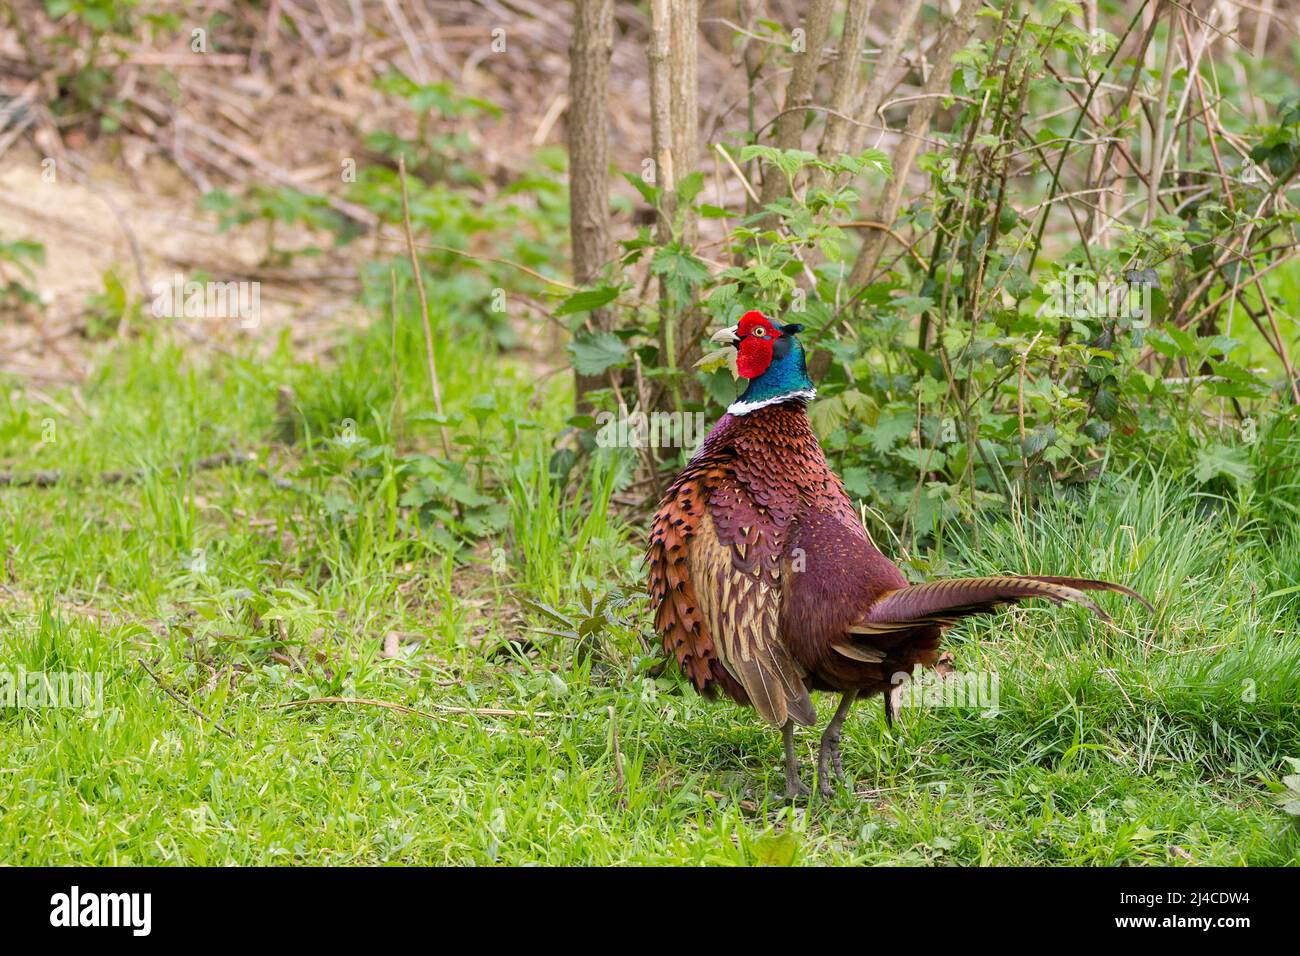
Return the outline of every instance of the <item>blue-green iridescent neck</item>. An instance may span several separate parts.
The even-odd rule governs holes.
[[[762,375],[749,381],[747,388],[732,408],[773,404],[786,397],[811,398],[814,387],[807,373],[804,352],[798,340],[791,335],[787,338],[791,346],[787,353],[779,357],[775,355],[771,363]]]

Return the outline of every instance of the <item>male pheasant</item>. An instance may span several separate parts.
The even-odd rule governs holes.
[[[843,724],[855,699],[883,693],[887,718],[893,720],[899,700],[891,676],[938,664],[942,632],[959,618],[1030,598],[1079,603],[1104,616],[1084,591],[1115,591],[1149,604],[1130,588],[1104,581],[1044,575],[1018,575],[942,580],[912,586],[868,536],[839,479],[829,469],[805,410],[815,393],[796,334],[802,326],[776,324],[753,310],[712,338],[737,348],[736,367],[749,386],[713,428],[699,450],[668,489],[653,520],[648,556],[649,588],[665,650],[673,654],[698,691],[713,697],[719,688],[738,703],[749,704],[783,733],[787,795],[808,795],[794,752],[794,725],[814,725],[816,718],[809,690],[842,692],[841,700],[822,736],[818,762],[819,787],[832,793],[832,773],[842,778],[839,742]]]

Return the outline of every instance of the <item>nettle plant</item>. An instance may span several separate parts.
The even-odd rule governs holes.
[[[574,336],[569,348],[574,368],[583,374],[625,376],[637,363],[648,383],[648,405],[719,413],[737,397],[739,387],[720,355],[696,369],[681,363],[705,329],[735,323],[744,312],[757,308],[805,324],[813,341],[835,320],[834,302],[846,297],[845,282],[852,246],[844,223],[861,196],[847,180],[873,170],[881,178],[890,174],[888,157],[877,148],[828,162],[811,153],[750,144],[739,149],[739,161],[768,163],[791,184],[791,194],[745,216],[699,200],[705,181],[699,172],[682,178],[674,192],[674,236],[660,243],[648,225],[620,243],[623,253],[605,284],[568,296],[553,313],[569,319]],[[738,265],[706,262],[686,241],[684,223],[695,218],[735,221],[720,245]],[[610,305],[627,306],[627,321],[616,331],[593,330],[588,315]],[[635,268],[648,257],[649,274],[658,279],[664,292],[659,302],[639,298]],[[636,175],[624,173],[648,204],[659,210],[664,202],[663,190]],[[822,177],[819,185],[792,188],[799,173],[816,170]],[[612,401],[617,398],[612,389],[591,394]]]
[[[332,233],[336,244],[345,244],[360,233],[358,225],[333,209],[324,197],[289,187],[261,184],[251,185],[242,195],[236,196],[222,189],[211,190],[200,199],[199,209],[218,214],[218,229],[224,232],[236,226],[260,223],[265,235],[264,263],[286,265],[297,255],[319,256],[323,250],[313,244],[291,250],[277,246],[277,227],[296,227],[307,230]]]
[[[868,501],[883,520],[925,537],[950,520],[1031,495],[1045,483],[1093,480],[1111,460],[1171,460],[1204,484],[1239,488],[1252,479],[1240,433],[1288,386],[1258,370],[1260,339],[1283,359],[1252,281],[1291,252],[1283,240],[1295,218],[1278,199],[1295,173],[1300,112],[1284,102],[1276,123],[1239,135],[1252,150],[1225,176],[1210,125],[1180,132],[1174,162],[1154,176],[1158,189],[1111,214],[1092,216],[1076,196],[1097,194],[1095,170],[1132,153],[1129,142],[1145,121],[1139,101],[1096,119],[1091,89],[1077,94],[1061,70],[1115,87],[1160,86],[1163,76],[1117,54],[1139,21],[1122,37],[1072,26],[1084,18],[1072,3],[985,8],[991,25],[956,54],[945,130],[931,130],[913,171],[929,175],[929,187],[888,223],[856,220],[860,191],[877,189],[892,172],[884,153],[873,150],[827,162],[810,152],[759,145],[751,132],[736,159],[785,185],[784,196],[744,216],[697,201],[704,180],[692,173],[676,185],[672,235],[646,228],[623,244],[624,256],[605,284],[569,297],[556,313],[572,317],[574,366],[582,375],[613,375],[604,402],[629,402],[631,372],[651,381],[651,407],[704,408],[715,417],[737,393],[729,372],[716,368],[695,371],[679,360],[697,335],[755,308],[802,325],[819,396],[809,409],[813,424],[851,493]],[[890,235],[878,264],[855,282],[850,267],[862,229]],[[729,222],[723,241],[693,248],[682,225],[687,214]],[[1176,72],[1157,121],[1176,128],[1186,72]],[[644,299],[630,269],[645,258],[663,290],[658,302]],[[627,322],[613,329],[589,322],[592,311],[626,305]],[[626,176],[660,215],[666,199],[658,188]],[[1052,209],[1068,209],[1073,231],[1045,229]]]

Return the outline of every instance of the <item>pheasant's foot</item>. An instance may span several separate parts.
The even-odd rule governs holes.
[[[836,781],[845,782],[840,746],[843,725],[857,694],[853,689],[844,693],[834,715],[822,734],[818,762],[819,787],[822,794],[829,797],[834,794]]]
[[[809,796],[811,792],[807,785],[801,780],[799,766],[794,746],[794,725],[792,721],[787,721],[782,728],[784,751],[784,767],[786,779],[786,796],[790,799],[796,799]]]
[[[845,781],[839,744],[839,733],[832,735],[828,733],[823,735],[818,761],[818,781],[820,792],[825,796],[833,796],[836,783]]]
[[[793,800],[805,798],[811,795],[811,789],[796,775],[787,775],[785,793],[787,798]]]

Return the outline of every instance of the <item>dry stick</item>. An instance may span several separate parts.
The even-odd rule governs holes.
[[[0,111],[0,118],[6,121],[0,125],[1,130],[7,125],[12,126],[4,135],[0,136],[0,158],[4,155],[13,143],[37,117],[37,111],[30,107],[39,88],[38,81],[33,80],[23,90],[18,97],[14,99]]]
[[[1026,375],[1028,358],[1034,346],[1043,333],[1040,329],[1026,348],[1021,358],[1017,390],[1017,400],[1018,422],[1022,468],[1022,480],[1024,487],[1024,498],[1027,508],[1032,508],[1032,485],[1029,479],[1029,472],[1028,459],[1025,449],[1026,434],[1024,404],[1024,383]]]
[[[403,705],[390,702],[366,698],[348,697],[319,697],[262,705],[264,710],[275,709],[294,708],[302,706],[322,704],[340,704],[349,705],[353,704],[383,708],[413,715],[436,721],[446,721],[442,716],[421,711]]]
[[[424,58],[421,54],[419,43],[401,10],[400,6],[392,0],[384,0],[386,10],[393,21],[410,55],[415,75],[414,79],[421,84],[428,83],[428,78]]]
[[[1097,197],[1097,208],[1088,212],[1082,232],[1082,237],[1087,249],[1087,235],[1093,231],[1094,223],[1099,224],[1101,220],[1108,212],[1109,202],[1113,189],[1113,182]],[[1090,152],[1086,183],[1102,183],[1106,172],[1100,165],[1102,156],[1100,145],[1095,145]],[[1083,4],[1085,32],[1090,36],[1095,36],[1098,28],[1098,0],[1084,0]],[[1081,81],[1087,86],[1099,81],[1102,77],[1094,77],[1087,64],[1083,64]],[[1067,87],[1067,91],[1078,105],[1079,101]],[[1044,156],[1044,168],[1047,161]]]
[[[1186,320],[1177,315],[1171,322],[1177,328],[1184,329],[1196,323],[1206,315],[1213,311],[1235,294],[1230,288],[1212,302]],[[1194,301],[1210,285],[1217,270],[1226,264],[1232,253],[1230,248],[1224,258],[1215,263],[1215,267],[1186,301]],[[1283,256],[1253,274],[1250,281],[1256,281],[1276,268],[1290,261],[1294,256]],[[1139,363],[1146,361],[1155,353],[1151,346],[1147,346],[1139,359]],[[1238,254],[1237,261],[1245,261],[1246,257]]]
[[[1223,255],[1204,276],[1201,281],[1188,297],[1184,299],[1178,310],[1169,321],[1179,328],[1184,328],[1198,321],[1227,297],[1221,297],[1212,305],[1207,307],[1186,322],[1181,321],[1183,314],[1191,304],[1207,291],[1214,281],[1217,269],[1225,265],[1232,256],[1238,240],[1234,238],[1226,247]],[[1242,234],[1239,260],[1246,260],[1249,245],[1250,229],[1245,229]],[[1271,191],[1266,195],[1257,208],[1254,218],[1261,214],[1264,206],[1272,195]],[[1149,354],[1149,349],[1143,353],[1144,357]]]
[[[429,719],[445,721],[445,717],[391,702],[367,698],[349,697],[321,697],[263,705],[263,709],[279,709],[319,704],[352,704],[377,707],[415,715]],[[434,706],[445,713],[472,716],[534,717],[549,718],[557,717],[556,713],[545,711],[530,712],[499,708],[472,708],[434,703]],[[501,728],[486,727],[487,732],[502,732]]]
[[[173,121],[198,134],[214,146],[233,156],[264,175],[277,184],[300,191],[319,199],[341,214],[368,226],[375,227],[379,222],[378,216],[368,208],[324,193],[312,192],[284,169],[264,159],[249,146],[222,134],[188,117],[176,116]],[[159,104],[146,103],[136,96],[130,100],[146,111],[161,116],[167,116]]]
[[[390,424],[393,430],[395,447],[400,447],[402,426],[401,391],[401,384],[397,346],[399,321],[397,301],[398,295],[396,273],[394,268],[390,265],[390,312],[391,334],[390,352],[394,391],[393,396],[393,415]]]
[[[616,708],[610,704],[608,711],[611,726],[612,744],[612,753],[615,770],[615,793],[622,793],[625,783],[621,759]]]
[[[209,720],[214,728],[226,736],[233,738],[237,736],[218,721],[209,718],[189,701],[183,698],[173,691],[147,663],[141,657],[136,660],[167,695],[190,711],[199,718],[201,730],[202,721]]]
[[[1148,4],[1144,2],[1134,15],[1098,76],[1098,82],[1090,85],[1079,115],[1069,135],[1070,140],[1076,137],[1085,118],[1090,116],[1089,110],[1099,88],[1101,79],[1114,63],[1125,41],[1137,24]],[[1153,17],[1152,24],[1144,33],[1134,56],[1135,67],[1122,101],[1127,104],[1131,99],[1142,71],[1139,65],[1154,34],[1158,17]],[[1045,208],[1034,237],[1034,242],[1026,272],[1031,276],[1040,252],[1048,218],[1051,210],[1050,205]],[[1048,198],[1055,196],[1060,186],[1061,173],[1069,150],[1063,148],[1052,176]],[[1107,169],[1117,140],[1111,139],[1099,168]],[[1164,0],[1154,0],[1158,4]]]
[[[911,134],[906,130],[894,129],[886,125],[862,121],[845,114],[836,112],[829,107],[812,103],[789,110],[783,110],[773,116],[764,124],[756,129],[755,136],[759,136],[770,126],[786,115],[797,112],[818,112],[837,117],[846,123],[860,130],[874,130],[884,133],[892,133],[900,137],[912,137],[922,144],[940,148],[949,144],[945,141],[923,135]],[[965,102],[974,102],[965,97],[954,96],[955,99]]]
[[[399,155],[399,174],[401,189],[404,228],[412,267],[417,288],[426,347],[426,354],[435,408],[438,415],[445,420],[436,366],[426,295],[414,242],[411,224],[404,155]],[[440,434],[445,456],[450,462],[452,455],[449,434],[445,424],[440,424]]]
[[[637,449],[647,470],[648,478],[655,492],[655,500],[662,498],[663,489],[658,477],[658,464],[655,459],[649,442],[636,442]],[[607,379],[615,395],[623,421],[629,421],[629,411],[620,385],[613,369],[608,369],[607,374]],[[642,412],[648,415],[652,410],[642,405]]]
[[[60,147],[64,152],[69,172],[73,179],[79,182],[107,206],[127,241],[139,285],[142,299],[148,297],[150,290],[147,278],[142,251],[135,233],[120,206],[99,186],[85,173],[77,169],[73,154],[63,146],[60,140]],[[125,309],[116,333],[120,337],[124,334],[127,314]],[[52,123],[49,128],[54,129]]]
[[[1208,132],[1208,137],[1216,167],[1224,187],[1224,191],[1229,207],[1235,211],[1236,205],[1229,187],[1227,174],[1221,158],[1216,140],[1217,118],[1210,111],[1202,79],[1199,72],[1199,50],[1191,72],[1202,108],[1202,117]],[[1268,335],[1262,335],[1283,362],[1293,400],[1300,405],[1300,389],[1285,341],[1280,332],[1272,304],[1257,274],[1251,277],[1258,291],[1276,341],[1270,342]],[[1180,8],[1180,23],[1190,58],[1191,56],[1191,37],[1185,16]],[[1248,314],[1258,327],[1258,320],[1248,308]],[[1244,298],[1242,304],[1245,309]]]
[[[1219,125],[1215,114],[1211,113],[1199,68],[1190,72],[1194,79],[1199,101],[1202,107],[1201,116],[1207,129],[1208,139],[1215,165],[1222,183],[1224,195],[1230,209],[1235,213],[1237,207],[1233,197],[1229,179],[1218,147],[1216,131]],[[1180,10],[1180,22],[1189,58],[1191,57],[1191,35],[1185,19]]]
[[[910,135],[903,138],[895,149],[892,163],[894,175],[873,219],[892,222],[898,211],[906,181],[918,151],[915,135],[927,128],[937,107],[938,100],[928,96],[913,108],[908,119],[907,130]],[[953,66],[953,57],[969,38],[971,21],[981,0],[962,0],[960,7],[952,20],[944,30],[932,63],[932,70],[923,90],[927,95],[947,90]],[[861,286],[877,264],[883,245],[879,231],[868,234],[859,250],[848,278],[849,286]]]
[[[1161,149],[1154,149],[1153,162],[1152,181],[1148,186],[1149,192],[1154,191],[1158,194],[1159,181],[1173,153],[1177,138],[1177,131],[1184,121],[1184,116],[1193,86],[1192,82],[1186,82],[1183,89],[1170,131],[1168,143]],[[1209,28],[1207,27],[1197,48],[1192,52],[1189,38],[1187,72],[1199,79],[1199,67],[1201,58],[1210,43]],[[1174,45],[1172,35],[1173,31],[1172,14],[1167,43],[1171,49]],[[1194,118],[1189,115],[1186,119],[1189,133]],[[1160,128],[1163,134],[1163,115]],[[1157,138],[1158,147],[1163,136]]]
[[[525,717],[554,718],[558,716],[570,718],[574,715],[562,714],[546,711],[524,711],[500,708],[473,708],[435,703],[433,706],[444,712],[464,715],[487,716]]]
[[[524,265],[507,259],[483,254],[472,253],[452,247],[430,243],[420,242],[415,244],[416,250],[450,253],[474,261],[485,261],[507,266],[523,272],[547,284],[573,292],[581,291],[578,286],[547,276]],[[409,244],[404,235],[388,235],[380,233],[380,240]]]
[[[1255,60],[1262,60],[1266,50],[1269,30],[1274,18],[1274,0],[1263,0],[1262,6],[1254,8],[1258,15],[1252,52]],[[1285,21],[1281,21],[1284,26],[1288,26]]]
[[[1194,69],[1193,73],[1212,152],[1220,178],[1224,185],[1224,193],[1230,208],[1235,212],[1236,206],[1217,144],[1216,130],[1220,128],[1217,115],[1210,110],[1199,69]],[[1258,275],[1254,274],[1252,278],[1262,300],[1275,340],[1274,350],[1283,363],[1294,402],[1300,405],[1300,385],[1296,380],[1296,374],[1285,341],[1280,332],[1271,302]],[[1182,31],[1189,50],[1191,46],[1191,38],[1185,16],[1180,16]],[[1261,27],[1265,29],[1269,18],[1265,17],[1261,19]],[[1257,321],[1254,315],[1247,309],[1253,321]],[[1260,36],[1257,31],[1257,50]],[[1266,342],[1269,336],[1264,335]],[[1244,298],[1242,303],[1245,308]]]
[[[897,65],[905,39],[910,35],[923,0],[908,0],[896,21],[889,43],[878,60],[858,111],[858,115],[868,122],[873,119],[885,97],[889,80]],[[856,126],[851,137],[849,150],[852,154],[858,152],[863,135],[861,126]]]
[[[928,265],[915,248],[915,243],[910,242],[890,226],[885,223],[872,220],[856,220],[838,224],[842,228],[865,228],[879,230],[885,232],[898,243],[916,262],[924,270],[928,270]]]
[[[1172,76],[1173,57],[1176,45],[1173,41],[1173,10],[1169,15],[1169,29],[1166,42],[1165,60],[1162,72],[1160,89],[1157,100],[1157,106],[1153,119],[1153,140],[1148,177],[1148,200],[1143,224],[1149,226],[1154,217],[1158,202],[1158,190],[1164,162],[1165,119]],[[1158,7],[1154,16],[1152,29],[1155,30],[1155,22],[1159,20],[1161,11]],[[1190,88],[1190,84],[1186,84],[1185,91]],[[1171,142],[1175,141],[1176,137],[1171,137]]]
[[[1110,225],[1121,220],[1116,216],[1112,216],[1106,209],[1106,202],[1101,202],[1095,207],[1089,207],[1110,221],[1103,223],[1099,220],[1096,230],[1088,229],[1086,233],[1080,233],[1086,255],[1091,242],[1102,240]],[[1145,174],[1138,165],[1125,143],[1117,137],[1103,137],[1097,142],[1106,144],[1108,148],[1113,144],[1128,165],[1133,174],[1145,185],[1148,181]],[[1044,61],[1044,67],[1052,77],[1063,83],[1065,79],[1050,63]],[[1066,92],[1080,109],[1084,109],[1084,103],[1074,91],[1066,87]],[[1090,106],[1085,112],[1086,118],[1093,123],[1100,125],[1100,120],[1093,115]],[[1034,206],[1031,212],[1053,203],[1056,196]],[[1090,173],[1089,183],[1098,181],[1098,177]],[[1115,189],[1113,185],[1095,191],[1102,192]],[[1098,154],[1094,167],[1098,166],[1102,157]],[[1075,192],[1067,195],[1077,196],[1083,193]],[[1095,190],[1084,190],[1083,194]],[[1066,206],[1073,213],[1072,206]]]

